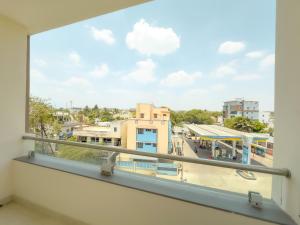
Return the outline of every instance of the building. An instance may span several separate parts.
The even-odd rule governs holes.
[[[270,111],[262,111],[261,113],[260,111],[259,118],[260,122],[261,122],[267,125],[268,127],[273,128],[274,128],[274,118],[275,120],[274,112]]]
[[[60,122],[69,122],[71,120],[70,113],[66,111],[58,110],[60,111],[56,111],[54,114],[54,117]]]
[[[121,110],[117,113],[113,114],[113,118],[116,119],[120,118],[121,119],[128,119],[133,117],[133,115],[131,111],[129,110]]]
[[[254,120],[258,120],[259,118],[259,102],[257,101],[250,101],[238,98],[237,99],[230,101],[228,101],[224,102],[223,111],[223,117],[224,119],[241,116],[244,117]]]
[[[73,131],[73,135],[77,137],[77,141],[81,142],[102,144],[114,146],[121,146],[122,140],[121,142],[122,136],[122,127],[123,121],[113,121],[111,122],[100,122],[96,125],[98,126],[86,126],[78,128]]]
[[[136,111],[136,118],[128,119],[124,125],[125,127],[125,134],[124,138],[125,140],[124,147],[135,150],[148,152],[155,153],[159,153],[166,154],[171,151],[172,144],[171,141],[171,137],[172,133],[170,117],[170,110],[166,107],[161,107],[157,108],[151,104],[137,104]]]
[[[82,124],[76,121],[67,121],[66,123],[65,121],[61,127],[61,131],[59,135],[59,139],[65,139],[69,138],[74,135],[73,134],[74,129],[77,129],[81,127],[82,125]]]

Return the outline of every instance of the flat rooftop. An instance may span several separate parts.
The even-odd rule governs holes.
[[[189,124],[184,124],[187,128],[198,136],[199,136],[203,139],[210,140],[235,140],[239,141],[243,139],[243,137],[250,138],[251,138],[255,141],[263,141],[268,140],[270,136],[268,134],[258,133],[250,133],[239,131],[225,127],[217,125],[209,125]]]

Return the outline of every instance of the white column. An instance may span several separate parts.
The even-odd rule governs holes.
[[[215,146],[216,142],[214,141],[212,141],[211,149],[212,153],[212,156],[213,158],[216,157],[215,150]]]
[[[233,141],[232,144],[232,156],[235,157],[236,157],[236,141]]]
[[[251,163],[251,153],[252,155],[251,148],[251,141],[248,145],[248,165],[252,164]]]
[[[300,15],[299,11],[300,5],[300,0],[291,0],[287,1],[277,1],[276,26],[276,64],[275,87],[275,102],[276,124],[276,138],[273,159],[273,167],[288,168],[291,170],[292,178],[288,179],[283,179],[275,175],[273,181],[272,198],[285,210],[290,214],[297,224],[300,224],[300,219],[299,215],[300,211],[299,197],[300,183],[300,168],[299,161],[300,157],[299,144],[299,135],[300,119],[299,114],[300,108],[299,99],[300,91],[299,86],[300,80],[299,71],[300,73],[299,60],[300,44],[299,40],[300,32]]]
[[[26,83],[26,60],[27,38],[27,33],[25,27],[0,15],[0,78],[0,98],[1,102],[0,133],[1,134],[0,141],[1,150],[0,151],[0,200],[4,199],[12,195],[12,162],[11,160],[22,155],[23,153],[23,142],[21,138],[25,131],[25,127]]]

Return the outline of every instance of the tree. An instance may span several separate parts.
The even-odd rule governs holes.
[[[266,124],[262,123],[258,120],[254,120],[250,122],[252,122],[253,133],[254,132],[267,132],[267,128]]]
[[[35,97],[31,97],[29,102],[30,106],[29,120],[30,128],[34,133],[39,133],[41,137],[42,137],[55,134],[55,133],[60,131],[60,127],[56,120],[54,116],[54,110],[52,106],[47,101],[40,98]]]
[[[215,117],[216,113],[217,112],[211,112],[206,110],[192,109],[194,110],[184,111],[180,111],[174,112],[176,111],[171,111],[171,121],[173,126],[175,125],[179,125],[182,123],[186,123],[205,124],[213,124],[216,119]]]
[[[237,130],[247,132],[266,132],[266,125],[262,123],[257,120],[250,120],[249,118],[241,117],[232,117],[234,118],[229,118],[224,121],[224,123],[225,127],[226,127]]]
[[[29,108],[30,106],[29,121],[30,129],[35,133],[40,135],[42,138],[52,136],[59,133],[61,129],[61,127],[57,120],[55,119],[54,114],[54,110],[50,103],[47,102],[47,101],[40,98],[34,97],[30,97]],[[46,143],[42,142],[42,150],[44,153],[45,149],[45,144]],[[50,149],[53,154],[54,152],[51,145],[49,144]]]
[[[99,109],[98,105],[96,104],[93,109],[93,110],[98,111]]]

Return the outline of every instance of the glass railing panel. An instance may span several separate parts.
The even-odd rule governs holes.
[[[120,153],[116,157],[115,166],[115,170],[117,170],[140,174],[188,184],[198,185],[199,187],[210,188],[247,195],[249,190],[250,191],[258,192],[265,198],[271,199],[272,189],[272,181],[275,175],[268,174],[215,166],[163,159],[132,154]],[[39,141],[35,141],[34,148],[35,152],[38,153],[65,159],[89,163],[101,166],[112,153],[111,151],[74,146],[66,144],[51,143]],[[276,176],[279,180],[284,177]]]

